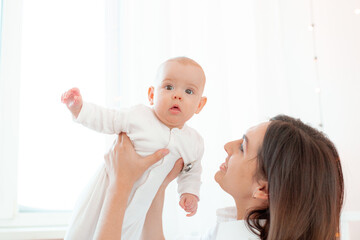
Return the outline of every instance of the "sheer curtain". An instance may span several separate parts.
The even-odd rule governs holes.
[[[205,139],[205,153],[202,161],[203,167],[201,198],[198,213],[193,217],[187,218],[179,206],[175,183],[169,186],[166,196],[164,214],[164,229],[167,240],[182,234],[196,235],[205,231],[216,222],[215,210],[220,207],[234,205],[232,199],[220,189],[212,178],[226,156],[222,146],[228,141],[240,138],[247,129],[258,122],[268,120],[268,117],[280,112],[287,113],[289,108],[287,86],[281,71],[283,64],[281,43],[279,39],[281,34],[277,14],[278,5],[264,7],[259,11],[256,1],[211,1],[205,0],[191,1],[163,0],[144,1],[119,1],[118,22],[114,21],[113,31],[117,31],[119,42],[115,43],[119,56],[119,96],[112,100],[119,106],[127,106],[139,103],[147,104],[147,88],[152,84],[158,65],[168,58],[179,56],[186,56],[194,59],[204,68],[207,78],[204,95],[208,97],[207,104],[201,113],[189,121],[189,125],[198,130]],[[266,27],[275,28],[275,32],[266,32]],[[270,62],[271,66],[264,68]]]

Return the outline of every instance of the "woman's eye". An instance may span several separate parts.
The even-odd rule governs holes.
[[[243,143],[241,143],[240,146],[240,151],[243,152],[244,152],[243,145]]]
[[[189,89],[186,89],[185,91],[186,93],[192,95],[190,94],[194,94],[193,90]]]
[[[171,85],[166,85],[165,88],[167,90],[173,90],[175,88]]]

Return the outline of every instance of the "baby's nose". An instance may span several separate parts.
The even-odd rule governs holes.
[[[176,92],[173,96],[173,99],[176,99],[181,100],[182,98],[181,94],[177,93]]]

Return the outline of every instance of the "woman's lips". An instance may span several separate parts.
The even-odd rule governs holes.
[[[221,171],[226,172],[227,168],[225,161],[224,163],[223,163],[220,165],[220,169]]]

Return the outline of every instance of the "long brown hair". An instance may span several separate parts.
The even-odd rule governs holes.
[[[324,134],[296,119],[283,115],[278,115],[272,119],[265,134],[264,141],[258,152],[258,169],[255,178],[268,181],[269,203],[268,208],[250,210],[246,220],[251,230],[258,234],[261,239],[272,240],[331,240],[338,239],[340,214],[343,203],[344,187],[341,164],[338,153],[334,145]]]

